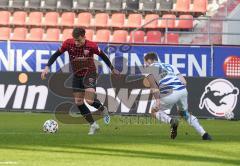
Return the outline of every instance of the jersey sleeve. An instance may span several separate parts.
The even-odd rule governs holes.
[[[99,55],[101,50],[96,43],[93,43],[93,48],[92,46],[93,50],[93,53],[97,55]]]
[[[63,53],[66,51],[67,51],[68,46],[67,45],[67,41],[68,40],[64,41],[59,49],[60,52]]]
[[[177,75],[181,74],[177,68],[178,67],[173,66],[172,64],[171,66],[173,70],[173,72],[176,76]]]

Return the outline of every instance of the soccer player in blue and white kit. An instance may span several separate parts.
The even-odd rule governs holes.
[[[188,112],[188,100],[187,102],[188,93],[186,88],[186,84],[187,84],[185,79],[178,70],[177,68],[172,65],[158,62],[158,55],[155,53],[147,53],[144,58],[144,62],[146,66],[147,75],[147,79],[150,87],[153,93],[155,99],[155,103],[151,109],[151,112],[155,118],[163,122],[171,125],[171,139],[175,139],[177,135],[178,120],[170,117],[165,111],[170,111],[172,107],[176,104],[178,108],[180,114],[187,122],[190,125],[201,135],[203,140],[211,140],[211,136],[207,133],[199,123],[197,118]]]

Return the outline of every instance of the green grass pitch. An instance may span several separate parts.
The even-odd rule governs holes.
[[[59,132],[55,134],[47,134],[42,132],[42,126],[45,121],[54,117],[50,114],[24,113],[6,113],[0,113],[0,165],[39,166],[89,166],[93,165],[98,166],[183,166],[222,166],[231,165],[236,166],[240,165],[240,122],[235,121],[215,120],[200,120],[201,123],[212,136],[214,140],[205,142],[201,140],[200,136],[189,126],[185,122],[181,121],[178,136],[176,140],[169,140],[169,126],[162,124],[141,125],[139,124],[123,124],[118,117],[113,117],[110,125],[106,126],[99,120],[101,130],[97,135],[89,136],[87,134],[89,127],[88,125],[68,125],[59,123]]]

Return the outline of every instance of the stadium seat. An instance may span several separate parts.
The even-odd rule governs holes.
[[[183,12],[188,12],[190,10],[190,6],[191,0],[177,0],[176,5],[176,11]]]
[[[90,7],[90,0],[77,0],[77,3],[75,8],[73,9],[82,10],[88,10]]]
[[[37,12],[30,12],[29,14],[29,18],[27,24],[33,26],[38,26],[42,25],[42,23],[43,13],[41,12],[35,11]]]
[[[62,41],[64,41],[69,38],[72,38],[72,33],[73,29],[64,29],[62,35]]]
[[[46,36],[44,40],[47,41],[59,41],[60,31],[58,28],[48,28],[46,32]]]
[[[7,9],[9,6],[9,0],[0,0],[0,8],[3,9]]]
[[[0,21],[0,25],[9,25],[10,21],[11,13],[8,11],[0,11],[0,15],[1,17]]]
[[[84,13],[79,13],[77,19],[76,26],[89,27],[91,24],[92,14],[88,12],[82,12]]]
[[[163,28],[175,28],[175,24],[176,16],[173,14],[165,14],[162,16],[163,20],[162,18],[160,27]]]
[[[98,30],[96,33],[96,40],[94,41],[99,42],[109,42],[110,38],[110,34],[111,34],[110,30],[104,29],[100,29],[102,30]]]
[[[113,33],[113,35],[112,42],[117,43],[126,43],[127,42],[128,32],[124,30],[115,30]]]
[[[25,0],[12,0],[12,4],[11,8],[18,9],[23,9],[25,6]]]
[[[47,12],[45,16],[45,18],[44,25],[49,26],[57,26],[58,24],[59,13],[55,12]]]
[[[94,26],[99,27],[107,27],[108,25],[109,15],[106,13],[97,13],[95,16],[95,21]]]
[[[64,12],[63,14],[62,12],[61,21],[60,25],[62,26],[66,26],[71,27],[74,25],[75,16],[75,13],[73,12]]]
[[[45,0],[44,3],[45,1],[43,8],[49,10],[56,10],[57,6],[57,4],[58,0]]]
[[[122,8],[123,0],[110,0],[109,3],[109,9],[112,10],[120,11]]]
[[[137,11],[139,8],[139,0],[126,0],[126,9],[129,10]]]
[[[92,9],[97,10],[102,10],[102,11],[106,9],[106,0],[91,0],[93,1],[93,5]]]
[[[193,16],[191,15],[180,15],[179,18],[178,28],[183,29],[192,29],[193,27]],[[184,20],[185,19],[187,20]]]
[[[40,9],[41,7],[41,0],[28,0],[28,4],[27,8],[32,9]]]
[[[13,13],[13,17],[12,24],[15,25],[25,25],[26,21],[27,13],[23,11],[17,11]]]
[[[34,41],[42,41],[44,32],[45,31],[41,28],[31,28],[30,31],[30,33],[28,37],[27,36],[27,40]]]
[[[13,34],[11,38],[11,40],[26,40],[27,33],[27,29],[22,27],[18,27],[13,30]]]
[[[140,30],[136,31],[132,31],[130,34],[130,42],[133,43],[144,43],[145,32]]]
[[[208,2],[207,0],[194,0],[193,3],[193,11],[196,12],[206,13],[207,12],[207,8]]]
[[[11,29],[12,28],[6,27],[0,27],[0,40],[9,40],[10,39]]]
[[[93,39],[94,31],[95,30],[90,29],[86,29],[86,33],[85,36],[87,40],[92,40]]]
[[[145,26],[143,27],[148,28],[158,28],[159,15],[157,14],[148,14],[145,16],[145,20],[144,24]],[[148,23],[149,22],[151,23]]]
[[[58,9],[71,11],[73,7],[73,0],[60,0],[60,7],[59,5]]]
[[[169,33],[167,34],[167,38],[168,39],[164,38],[164,43],[167,44],[178,44],[179,42],[179,35],[174,33]]]
[[[147,36],[146,41],[148,43],[159,43],[157,44],[161,43],[161,32],[159,31],[148,31],[146,35]]]
[[[160,10],[172,10],[173,8],[173,4],[174,4],[173,0],[160,0]]]
[[[140,14],[129,14],[128,20],[127,27],[132,28],[140,28],[142,23],[142,15]]]
[[[120,28],[124,27],[125,19],[125,14],[121,13],[114,13],[113,15],[112,13],[111,23],[111,27],[115,27]]]
[[[156,10],[156,6],[157,4],[156,0],[143,0],[143,6],[142,10],[145,11],[155,11]]]

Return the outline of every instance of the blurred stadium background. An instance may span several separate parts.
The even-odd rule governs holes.
[[[71,36],[71,31],[74,26],[81,26],[87,28],[87,39],[99,42],[110,42],[123,43],[127,42],[138,43],[171,44],[240,44],[237,38],[239,26],[239,0],[0,0],[1,13],[0,30],[0,39],[2,40],[43,41],[62,41]]]

